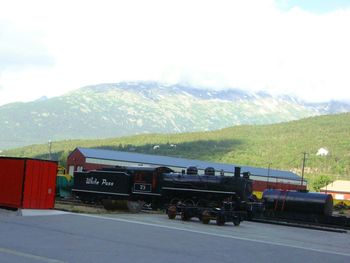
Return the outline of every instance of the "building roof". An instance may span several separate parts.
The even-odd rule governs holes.
[[[298,175],[292,172],[273,169],[268,170],[267,168],[260,168],[249,166],[245,166],[234,164],[225,164],[221,163],[209,162],[199,160],[179,158],[156,155],[145,154],[137,153],[133,153],[121,151],[99,149],[83,148],[79,147],[75,149],[78,150],[87,158],[91,158],[109,160],[119,161],[136,162],[146,164],[160,165],[185,168],[191,166],[195,166],[199,169],[204,169],[208,167],[212,167],[218,171],[222,170],[225,172],[229,172],[233,173],[235,166],[241,166],[241,172],[249,172],[253,175],[258,176],[276,178],[281,178],[291,180],[295,180],[300,181],[301,179]]]
[[[350,181],[342,180],[337,180],[333,182],[324,187],[323,186],[320,190],[324,192],[327,191],[332,192],[349,193],[350,193]]]

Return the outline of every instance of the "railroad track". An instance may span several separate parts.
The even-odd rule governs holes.
[[[350,228],[350,227],[338,225],[321,224],[313,222],[309,222],[298,220],[292,220],[273,218],[256,218],[252,220],[252,221],[260,223],[265,223],[279,225],[293,227],[305,228],[310,229],[326,231],[333,232],[343,233],[347,233]]]
[[[308,222],[300,220],[292,220],[283,218],[271,218],[265,217],[263,218],[255,218],[251,221],[259,223],[265,223],[293,227],[305,228],[310,229],[326,231],[342,233],[347,233],[350,229],[348,226],[334,225],[321,224],[313,222]],[[101,209],[105,210],[104,206],[101,204],[84,203],[77,199],[69,198],[71,199],[57,199],[56,204],[60,205],[64,205],[76,207],[76,206],[97,209]],[[144,212],[150,212],[145,210],[141,210]]]
[[[91,208],[104,209],[103,205],[99,204],[88,203],[84,203],[77,199],[69,198],[71,199],[56,199],[55,203],[59,205],[63,205],[78,206],[88,207]]]
[[[77,199],[69,198],[70,199],[64,198],[66,199],[56,199],[55,203],[59,206],[68,206],[66,207],[59,207],[59,209],[66,210],[71,210],[72,207],[93,208],[91,209],[110,211],[108,212],[115,211],[128,211],[126,204],[124,205],[116,205],[114,208],[112,205],[111,209],[106,209],[105,206],[99,203],[85,203]],[[143,207],[141,211],[143,212],[150,213],[156,213],[149,208],[145,206],[146,207]]]

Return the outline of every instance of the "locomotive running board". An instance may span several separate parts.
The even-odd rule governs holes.
[[[140,191],[141,192],[134,191],[131,193],[135,194],[150,195],[157,196],[161,196],[161,194],[153,193],[142,192]]]
[[[236,196],[236,192],[225,192],[221,191],[205,190],[192,189],[186,188],[177,188],[167,187],[163,187],[162,190],[170,190],[185,191],[202,192],[210,193],[214,193],[231,194],[235,194]]]

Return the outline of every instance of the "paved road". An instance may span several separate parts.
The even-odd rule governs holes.
[[[34,216],[9,216],[0,214],[0,262],[153,262],[242,262],[246,263],[269,262],[283,263],[292,262],[333,262],[350,262],[350,234],[336,233],[247,222],[243,222],[238,228],[230,224],[220,227],[214,224],[204,225],[197,221],[185,222],[178,220],[168,220],[165,215],[143,214],[112,214],[100,216],[73,214]]]

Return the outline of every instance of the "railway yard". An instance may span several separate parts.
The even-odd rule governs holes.
[[[205,169],[204,174],[200,175],[196,167],[190,167],[178,174],[166,167],[112,167],[74,173],[74,184],[69,187],[67,192],[70,197],[62,197],[60,189],[55,193],[57,165],[55,162],[35,159],[0,158],[6,169],[0,170],[0,174],[7,183],[0,185],[0,209],[0,223],[0,262],[192,262],[348,262],[350,258],[350,218],[346,216],[345,209],[338,215],[334,214],[332,195],[308,192],[303,190],[291,191],[275,189],[266,189],[262,194],[262,200],[257,200],[253,195],[253,183],[249,173],[241,173],[241,167],[234,167],[234,176],[215,176],[215,169],[211,167]]]
[[[196,218],[185,222],[179,219],[171,220],[163,213],[143,213],[134,214],[120,211],[103,213],[103,209],[94,211],[88,207],[85,212],[75,213],[57,210],[22,210],[22,216],[18,216],[19,212],[0,211],[0,250],[1,262],[192,262],[325,262],[348,262],[350,258],[350,234],[346,232],[340,233],[244,221],[238,227],[227,223],[223,226],[217,226],[214,221],[207,225],[201,224]],[[83,209],[74,206],[73,210]]]

